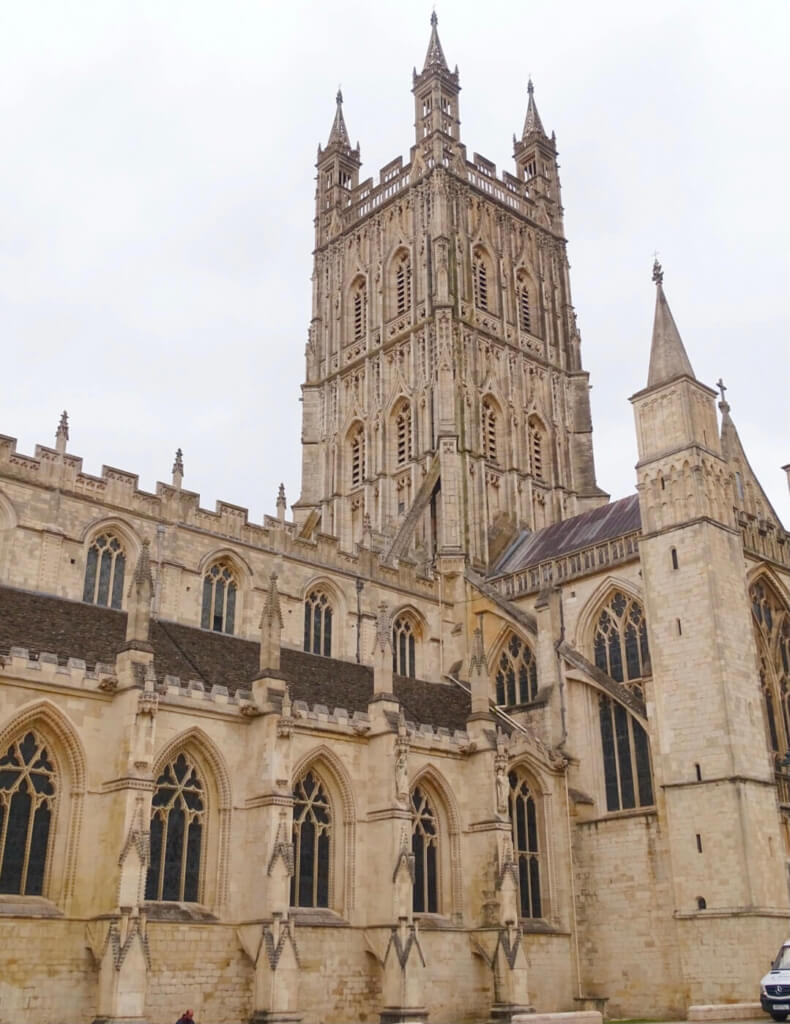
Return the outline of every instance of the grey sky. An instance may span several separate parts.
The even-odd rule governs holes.
[[[106,463],[138,474],[144,490],[169,477],[175,447],[184,448],[187,486],[210,508],[217,498],[249,507],[251,519],[273,512],[277,485],[283,479],[289,503],[299,497],[301,385],[309,308],[316,144],[327,141],[338,83],[342,83],[348,132],[361,143],[363,179],[408,150],[413,141],[412,66],[422,64],[429,35],[430,4],[219,2],[0,3],[0,115],[5,154],[0,164],[0,336],[3,348],[0,432],[17,436],[20,450],[31,454],[36,442],[51,445],[61,409],[70,411],[72,450],[94,474]],[[790,462],[788,308],[790,216],[787,181],[790,164],[790,2],[738,2],[460,2],[438,5],[440,35],[448,62],[460,68],[462,138],[469,149],[512,171],[512,134],[522,129],[529,72],[545,128],[557,131],[573,293],[591,382],[598,479],[616,498],[634,490],[636,453],[629,395],[645,385],[655,292],[650,277],[654,248],[664,263],[666,293],[698,377],[709,385],[724,375],[733,416],[752,464],[786,526],[790,524],[790,503],[781,465]]]

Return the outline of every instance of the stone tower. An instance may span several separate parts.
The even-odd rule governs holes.
[[[378,182],[358,180],[360,149],[351,147],[339,95],[327,147],[318,149],[312,315],[303,390],[303,483],[294,513],[303,530],[336,534],[348,550],[361,540],[369,516],[372,541],[392,558],[467,555],[477,567],[490,562],[492,536],[506,536],[518,526],[536,529],[601,504],[607,498],[595,485],[587,375],[581,365],[578,333],[571,301],[554,137],[546,136],[529,82],[527,113],[521,138],[515,141],[516,174],[502,173],[477,153],[469,160],[460,136],[459,75],[446,64],[434,13],[424,68],[413,75],[416,138],[407,165],[398,157],[381,170]]]
[[[654,264],[657,297],[647,387],[633,396],[638,442],[638,486],[643,533],[639,545],[645,595],[653,678],[647,695],[657,799],[665,805],[669,857],[682,970],[688,986],[707,973],[710,944],[720,949],[719,969],[724,972],[742,956],[752,956],[747,968],[756,978],[765,967],[772,916],[786,912],[787,890],[779,835],[773,772],[768,756],[747,587],[742,534],[734,522],[731,477],[716,425],[715,392],[697,380],[665,297],[660,265]]]

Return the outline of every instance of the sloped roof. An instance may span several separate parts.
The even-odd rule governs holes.
[[[522,530],[496,564],[489,575],[496,576],[511,573],[572,552],[641,529],[638,495],[635,494],[534,532]]]
[[[112,664],[126,637],[127,612],[0,586],[0,654],[7,654],[12,647],[26,648],[33,657],[45,651],[57,655],[61,664],[72,658],[84,660],[90,669],[98,662]],[[159,681],[166,675],[178,676],[184,684],[197,678],[207,687],[225,685],[231,695],[249,688],[259,669],[259,643],[164,620],[152,620],[150,639],[154,649],[154,667]],[[349,712],[365,711],[373,692],[373,675],[371,667],[285,648],[281,651],[281,671],[288,681],[292,699],[305,701],[309,706],[345,707]],[[469,696],[457,686],[396,677],[392,686],[408,720],[453,730],[463,729],[471,709]]]

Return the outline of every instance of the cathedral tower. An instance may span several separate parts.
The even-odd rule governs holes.
[[[710,969],[704,959],[711,944],[747,950],[754,959],[773,917],[787,906],[787,890],[779,841],[776,792],[766,744],[741,532],[735,524],[730,473],[717,428],[714,391],[697,380],[664,294],[662,268],[656,263],[654,269],[657,298],[647,387],[633,396],[638,442],[638,486],[643,534],[639,542],[653,673],[652,690],[647,693],[656,788],[665,805],[678,940],[687,984],[692,987]],[[765,956],[750,965],[756,978],[765,966]]]
[[[607,497],[595,485],[587,375],[581,366],[578,333],[571,301],[554,137],[545,136],[530,81],[524,132],[515,145],[516,175],[503,173],[478,153],[470,160],[460,136],[459,75],[446,64],[434,13],[424,67],[413,75],[416,138],[407,165],[398,157],[381,170],[378,181],[358,182],[359,148],[351,149],[340,97],[328,144],[318,152],[312,317],[303,390],[303,484],[294,514],[303,531],[335,534],[349,551],[366,535],[389,557],[428,561],[441,554],[464,555],[481,568],[490,562],[490,540],[521,527],[536,529],[601,504]]]

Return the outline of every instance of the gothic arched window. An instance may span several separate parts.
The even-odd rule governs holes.
[[[526,918],[540,918],[542,914],[537,808],[528,783],[517,771],[511,771],[508,776],[509,782],[509,815],[511,824],[514,856],[519,878],[520,915]]]
[[[367,323],[367,291],[364,279],[359,278],[352,287],[351,303],[352,336],[354,341],[358,341],[364,339]]]
[[[651,673],[645,616],[641,604],[633,598],[627,596],[617,590],[610,598],[598,617],[594,635],[594,658],[596,666],[616,681],[628,685],[631,681],[643,678]],[[641,686],[629,686],[639,697],[643,696]]]
[[[654,801],[648,737],[643,727],[624,707],[607,696],[601,695],[599,699],[599,709],[606,801],[609,812],[653,805]]]
[[[536,698],[538,689],[536,657],[530,647],[513,632],[503,649],[498,662],[495,680],[496,686],[496,703],[501,706],[509,706],[527,703]]]
[[[482,403],[481,417],[482,421],[482,445],[483,455],[486,460],[493,463],[498,462],[498,448],[497,411],[494,401],[490,398],[485,398]]]
[[[229,563],[223,560],[215,563],[208,569],[204,577],[202,599],[201,628],[232,634],[234,630],[236,601],[238,587],[234,572]]]
[[[530,458],[534,477],[538,480],[546,480],[545,465],[545,431],[540,421],[535,415],[528,419],[528,431]]]
[[[313,589],[308,594],[305,600],[304,635],[304,650],[309,653],[317,654],[327,657],[331,656],[333,608],[327,595],[322,589]]]
[[[396,310],[398,316],[410,310],[411,305],[411,268],[410,257],[407,252],[403,252],[396,259],[395,284]]]
[[[152,804],[150,835],[150,864],[147,875],[145,897],[147,901],[198,902],[206,809],[205,789],[197,767],[188,754],[181,752],[165,767],[157,779]]]
[[[412,435],[411,408],[408,401],[403,400],[397,408],[394,420],[396,465],[400,467],[408,463],[412,457]]]
[[[292,906],[307,907],[329,907],[330,865],[332,830],[332,808],[327,794],[321,782],[313,772],[309,771],[296,785],[293,792],[294,803],[293,813],[294,872],[292,877],[290,902]]]
[[[413,892],[413,912],[438,913],[438,841],[439,833],[437,817],[424,790],[417,785],[411,793],[412,815],[412,852],[415,858],[415,870]]]
[[[790,611],[766,580],[760,579],[754,583],[750,589],[756,641],[758,653],[760,681],[764,699],[771,747],[775,753],[784,753],[790,745]]]
[[[351,432],[349,441],[350,459],[350,483],[352,488],[360,487],[363,482],[365,474],[365,438],[363,425],[359,423]]]
[[[122,604],[126,557],[123,545],[117,535],[110,531],[105,531],[95,537],[87,553],[83,598],[85,602],[121,609]]]
[[[416,645],[415,636],[416,630],[415,625],[410,616],[402,615],[395,619],[393,626],[392,646],[393,650],[393,670],[395,674],[415,679],[416,672],[415,665],[415,653]]]
[[[57,790],[57,782],[54,765],[42,738],[35,731],[28,731],[25,735],[11,744],[0,757],[0,893],[38,896],[42,895],[49,846],[50,832]]]
[[[489,310],[488,283],[488,273],[487,262],[482,249],[475,249],[473,256],[473,280],[474,302],[479,309],[485,310]]]

